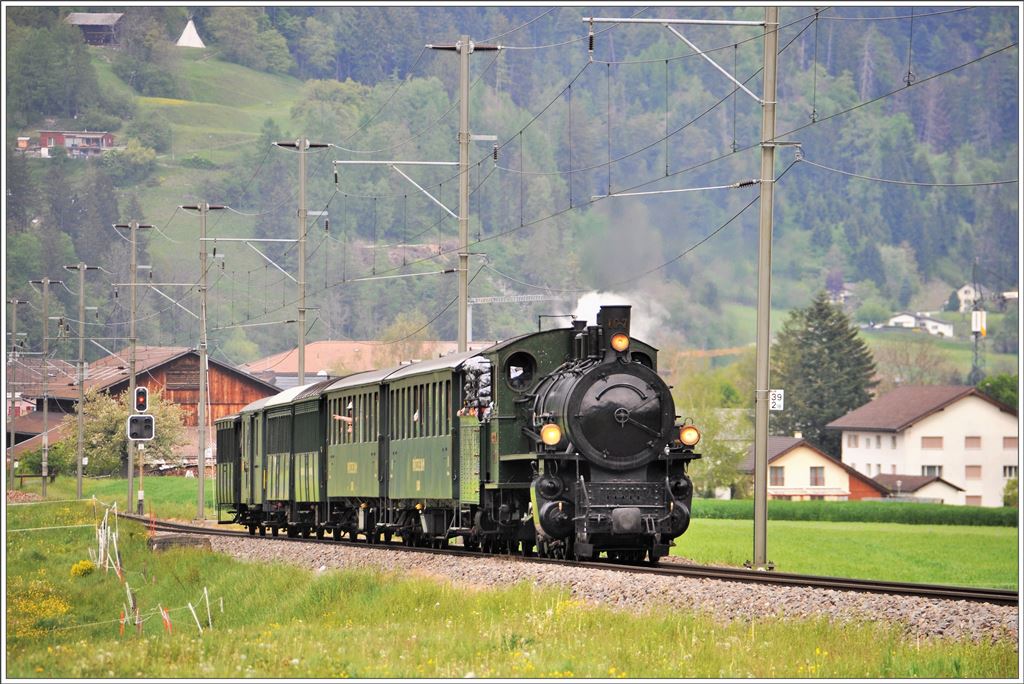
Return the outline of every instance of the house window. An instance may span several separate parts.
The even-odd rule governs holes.
[[[49,137],[47,138],[48,144],[47,142],[47,147],[53,147],[54,145],[54,139],[53,137]]]
[[[855,448],[859,446],[859,435],[850,433],[847,437],[847,447]]]
[[[970,495],[966,497],[966,505],[975,506],[982,506],[982,497],[979,495]]]
[[[982,465],[966,465],[965,468],[965,478],[968,480],[980,480],[982,475]]]
[[[769,466],[769,484],[772,486],[777,486],[779,487],[784,486],[784,466]]]
[[[943,449],[943,437],[939,436],[922,436],[921,441],[921,449]]]
[[[1007,436],[1003,438],[1003,450],[1016,450],[1018,447],[1018,438],[1015,436]]]
[[[981,449],[981,436],[966,436],[965,439],[964,449]]]
[[[892,435],[891,438],[891,443],[890,448],[895,449],[897,446],[897,440],[896,435]]]
[[[893,464],[891,466],[891,474],[895,474],[897,473],[896,466],[897,465]]]
[[[870,435],[868,435],[865,440],[865,448],[868,449],[872,448],[872,443],[870,437]]]
[[[823,466],[812,466],[810,469],[810,486],[816,486],[820,487],[825,485],[824,468]]]
[[[1009,466],[1003,466],[1003,478],[1009,479],[1018,477],[1018,465],[1011,465]]]
[[[879,435],[875,435],[875,444],[876,448],[881,448],[881,436]]]
[[[882,472],[882,465],[880,464],[876,464],[876,474],[881,474]]]
[[[922,476],[937,477],[941,477],[943,468],[941,465],[921,465],[921,472]]]

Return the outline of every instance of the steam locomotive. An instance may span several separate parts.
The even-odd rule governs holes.
[[[678,423],[670,390],[657,373],[657,349],[630,336],[630,306],[603,306],[594,326],[575,320],[572,327],[525,334],[487,348],[291,388],[217,421],[216,496],[219,523],[246,525],[250,534],[362,539],[371,544],[397,537],[406,545],[443,547],[456,538],[468,549],[563,558],[656,562],[689,526],[693,484],[686,473],[701,435],[696,425]]]

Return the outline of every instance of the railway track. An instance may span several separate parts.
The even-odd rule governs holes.
[[[1012,590],[896,582],[760,571],[743,568],[723,567],[670,563],[655,566],[637,565],[610,562],[578,561],[519,556],[502,556],[520,562],[540,563],[664,576],[679,576],[735,582],[770,584],[793,587],[809,587],[834,590],[920,597],[924,598],[983,602],[999,605],[1018,605],[1018,591]],[[133,514],[118,513],[123,519],[136,521],[155,531],[235,537],[249,537],[248,532],[213,528],[151,519]],[[439,549],[405,546],[399,542],[374,544],[373,547],[421,553],[492,558],[493,554],[464,550],[458,547]],[[365,542],[297,537],[273,537],[282,541],[368,547]]]

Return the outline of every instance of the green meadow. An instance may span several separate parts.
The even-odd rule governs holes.
[[[702,613],[655,611],[632,614],[584,605],[562,590],[519,584],[500,590],[469,591],[444,582],[367,570],[315,573],[285,565],[248,563],[196,549],[149,552],[143,525],[121,522],[120,545],[127,583],[137,598],[142,620],[141,634],[132,624],[121,634],[119,618],[127,591],[115,573],[82,566],[95,539],[92,525],[102,514],[102,507],[85,501],[7,507],[6,575],[8,676],[17,678],[266,677],[459,678],[467,676],[521,678],[762,677],[857,678],[1016,678],[1019,673],[1015,641],[972,643],[908,638],[896,628],[870,622],[834,627],[824,620],[783,620],[775,618],[723,624]],[[158,606],[170,611],[169,631],[157,613]],[[204,587],[211,597],[209,617],[202,599]],[[202,635],[187,605],[196,607]],[[58,525],[60,529],[15,531]]]

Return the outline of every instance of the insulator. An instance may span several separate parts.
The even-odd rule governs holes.
[[[329,218],[326,218],[324,222],[324,227],[325,233],[329,233]]]
[[[339,176],[337,168],[335,166],[334,171],[334,181],[336,185],[339,183]]]
[[[593,59],[593,55],[595,44],[595,36],[593,26],[593,20],[591,20],[589,25],[588,44],[588,49],[589,55],[591,62]]]
[[[213,248],[213,253],[212,251],[213,258],[216,258],[217,253],[217,249],[215,245]]]
[[[497,144],[493,145],[492,153],[492,157],[494,162],[498,162],[498,154],[499,148]]]
[[[115,287],[114,290],[114,298],[117,299],[118,297],[118,288]]]

